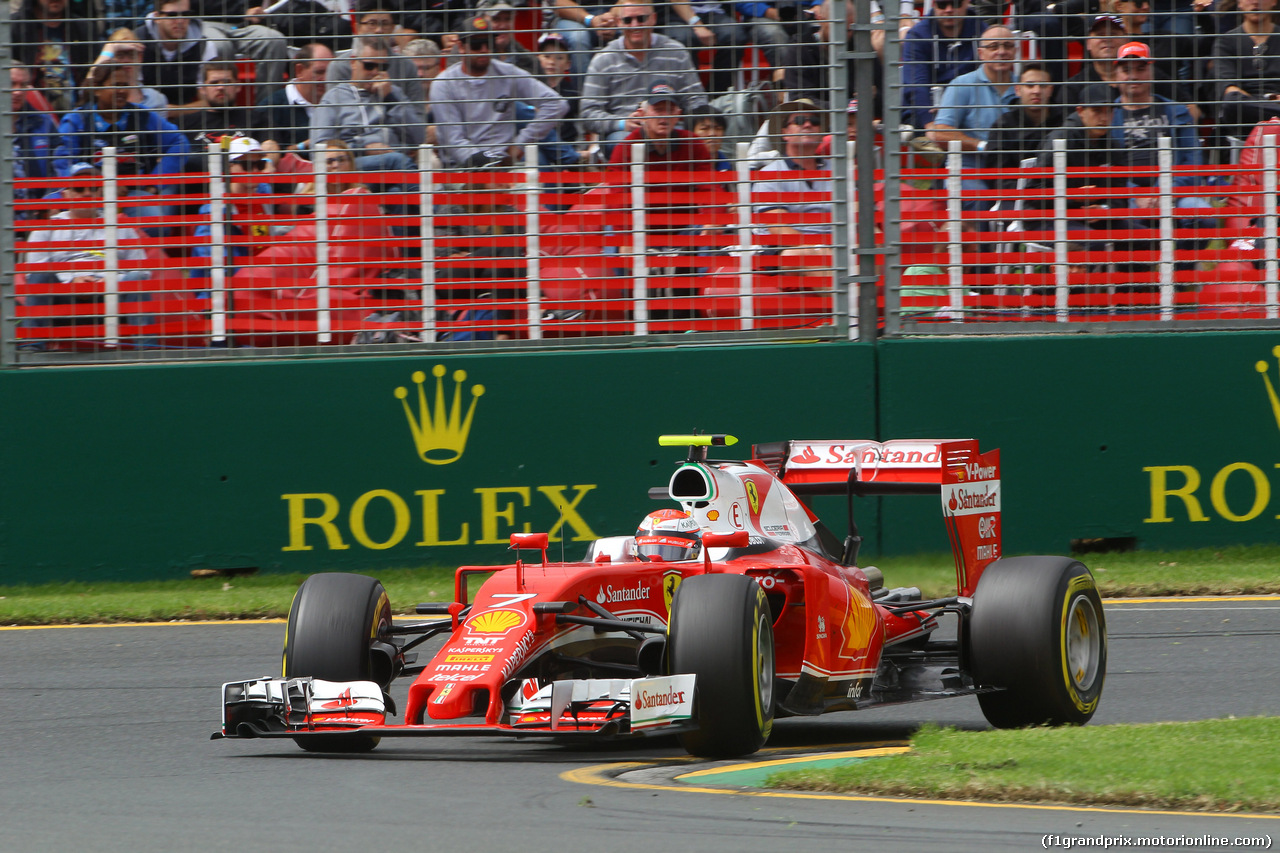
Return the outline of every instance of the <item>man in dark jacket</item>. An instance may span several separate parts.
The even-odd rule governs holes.
[[[982,166],[987,168],[1004,170],[1010,174],[993,182],[999,188],[1009,190],[1016,188],[1017,178],[1016,174],[1024,159],[1034,157],[1039,153],[1048,134],[1063,124],[1066,118],[1065,109],[1051,102],[1054,87],[1049,72],[1041,63],[1023,64],[1015,90],[1018,101],[1003,113],[990,132]]]
[[[324,96],[326,71],[334,55],[324,44],[312,43],[303,46],[292,59],[293,77],[286,85],[259,102],[253,114],[253,126],[258,130],[254,135],[265,141],[274,141],[280,148],[291,149],[303,148],[310,133],[311,115]]]
[[[983,22],[968,15],[970,0],[934,0],[931,14],[923,18],[910,29],[903,40],[901,50],[903,93],[903,120],[922,130],[934,121],[935,114],[934,89],[950,82],[956,77],[977,68],[976,43],[984,27]]]
[[[76,106],[76,90],[97,54],[101,35],[97,27],[89,21],[71,16],[67,9],[67,0],[25,0],[11,24],[13,59],[32,70],[34,77],[32,84],[43,92],[56,111],[66,111]]]

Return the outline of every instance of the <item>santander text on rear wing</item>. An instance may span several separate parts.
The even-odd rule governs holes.
[[[940,494],[943,517],[956,561],[959,595],[971,595],[985,566],[1001,556],[1001,513],[999,449],[981,453],[975,439],[903,439],[880,442],[869,440],[796,440],[756,446],[753,454],[797,494],[893,495],[898,494]]]

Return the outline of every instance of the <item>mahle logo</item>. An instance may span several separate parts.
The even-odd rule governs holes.
[[[436,365],[432,370],[435,380],[434,407],[429,405],[424,387],[425,372],[415,371],[411,377],[417,388],[418,411],[416,416],[408,401],[409,389],[403,386],[395,388],[395,395],[402,403],[418,454],[425,463],[436,465],[445,465],[457,460],[463,455],[478,401],[485,391],[484,385],[475,384],[470,388],[471,400],[464,419],[462,415],[463,384],[467,374],[462,370],[455,370],[452,376],[455,386],[451,403],[446,406],[443,378],[446,372],[445,365]]]

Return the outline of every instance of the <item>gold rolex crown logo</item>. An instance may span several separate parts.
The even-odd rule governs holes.
[[[415,415],[408,401],[409,390],[402,386],[395,389],[395,396],[401,400],[413,437],[418,454],[423,461],[435,465],[449,464],[463,455],[479,397],[485,393],[484,385],[475,384],[471,388],[471,401],[464,418],[462,414],[463,381],[467,378],[464,370],[455,370],[452,375],[455,385],[452,402],[446,405],[443,377],[447,371],[443,364],[431,368],[435,379],[434,406],[429,405],[424,387],[426,377],[424,372],[418,370],[412,374],[412,381],[417,385],[418,411]]]
[[[1255,369],[1262,375],[1266,388],[1267,393],[1278,428],[1280,428],[1280,398],[1278,398],[1276,388],[1271,378],[1268,374],[1269,366],[1266,361],[1259,360],[1255,365]],[[1280,365],[1280,345],[1273,348],[1272,353]]]

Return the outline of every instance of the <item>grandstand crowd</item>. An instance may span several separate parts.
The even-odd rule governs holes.
[[[877,56],[869,103],[848,97],[866,64],[853,59],[856,4],[837,0],[722,0],[594,5],[552,0],[539,7],[498,0],[278,0],[263,7],[224,0],[11,0],[11,159],[27,264],[71,264],[69,270],[31,268],[27,281],[92,282],[83,245],[102,235],[81,221],[100,215],[104,150],[113,149],[109,170],[124,179],[124,240],[174,239],[165,217],[199,222],[221,207],[183,176],[225,175],[229,203],[223,221],[187,227],[188,243],[166,252],[197,260],[195,277],[255,262],[281,233],[305,234],[295,217],[313,212],[318,191],[382,197],[340,201],[345,219],[386,216],[392,224],[362,233],[364,241],[407,239],[398,259],[414,257],[417,175],[427,150],[430,168],[458,174],[468,192],[432,209],[440,259],[472,260],[450,275],[475,278],[481,256],[485,280],[519,279],[521,272],[495,259],[523,252],[511,239],[522,232],[503,172],[535,166],[567,175],[557,188],[574,194],[618,182],[639,161],[653,188],[646,251],[699,254],[689,246],[733,248],[732,218],[705,217],[708,203],[728,191],[745,142],[757,269],[821,273],[832,266],[831,131],[840,113],[854,141],[860,112],[869,112],[878,143],[905,144],[913,165],[943,166],[949,151],[961,153],[967,249],[991,251],[1013,218],[1024,233],[1052,227],[1055,151],[1067,158],[1071,245],[1088,256],[1071,273],[1100,269],[1151,272],[1160,202],[1158,164],[1171,164],[1179,250],[1204,248],[1222,223],[1223,179],[1203,167],[1234,162],[1258,124],[1280,124],[1280,43],[1271,0],[983,0],[904,0],[886,7],[872,0],[869,44]],[[1245,202],[1242,237],[1229,243],[1250,270],[1256,212]],[[625,275],[621,259],[604,259],[600,275]],[[693,276],[708,272],[710,263],[672,262]],[[611,249],[623,257],[640,250],[633,238]],[[831,71],[847,61],[847,84],[840,90]],[[544,206],[549,215],[573,210],[563,199]],[[77,220],[52,229],[34,225],[45,218]],[[923,199],[917,210],[941,212],[943,201]],[[937,257],[914,272],[940,274]],[[60,240],[72,243],[61,255],[46,250]],[[25,304],[60,300],[35,294]]]

